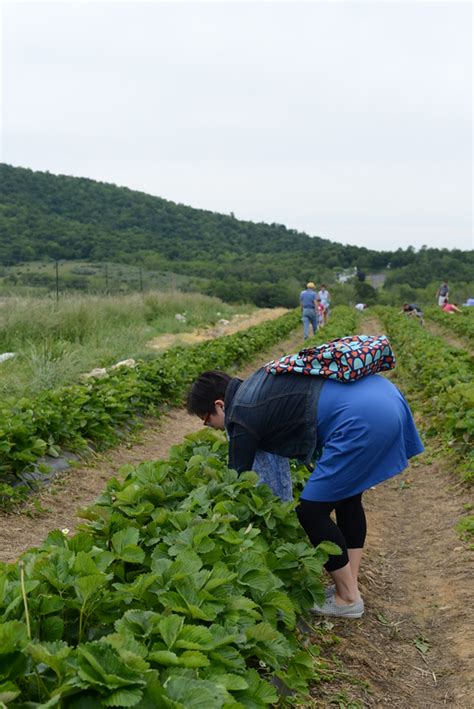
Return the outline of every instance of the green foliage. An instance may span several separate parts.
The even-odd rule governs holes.
[[[427,272],[432,280],[429,280],[424,286],[416,286],[409,282],[405,282],[402,275],[397,283],[392,279],[387,279],[383,288],[378,291],[379,297],[378,301],[380,304],[387,305],[401,306],[404,302],[415,303],[425,310],[438,303],[435,295],[442,279],[436,279],[433,271],[428,268]],[[450,293],[450,297],[451,301],[464,302],[473,292],[472,275],[468,276],[465,272],[461,271],[461,279],[455,272],[449,277]],[[466,258],[466,262],[470,264],[470,252],[463,252]],[[452,253],[445,250],[447,254]]]
[[[464,515],[459,521],[456,526],[458,532],[463,540],[468,541],[474,541],[474,515]]]
[[[364,281],[358,281],[355,285],[354,292],[355,290],[355,296],[358,302],[365,303],[369,305],[374,304],[377,300],[377,291],[371,285]]]
[[[377,314],[383,323],[397,356],[397,368],[393,377],[399,378],[411,386],[412,394],[419,400],[421,409],[430,423],[428,433],[439,437],[446,442],[457,458],[464,479],[470,482],[474,481],[474,396],[473,363],[472,356],[466,351],[449,345],[443,338],[433,335],[415,319],[406,317],[388,308],[377,308]]]
[[[158,358],[147,362],[140,362],[136,368],[120,368],[110,373],[106,378],[43,392],[34,397],[24,397],[18,400],[4,398],[0,406],[0,473],[6,486],[2,489],[7,498],[13,474],[20,472],[44,454],[57,456],[60,448],[76,449],[85,448],[91,440],[97,445],[109,445],[119,437],[119,427],[129,423],[134,415],[148,413],[158,413],[162,406],[181,404],[185,393],[193,379],[204,369],[215,368],[226,369],[239,365],[291,332],[298,322],[299,313],[291,312],[278,319],[233,335],[206,342],[190,347],[177,347],[167,351]]]
[[[11,298],[0,307],[0,352],[17,352],[16,357],[2,364],[0,372],[0,394],[17,398],[77,381],[79,375],[96,367],[107,367],[122,359],[148,357],[152,351],[147,345],[151,338],[166,333],[178,334],[207,325],[214,325],[222,318],[230,318],[243,309],[201,294],[167,293],[146,292],[148,293],[114,297],[77,295],[62,298],[57,302],[47,298]],[[185,313],[186,322],[178,321],[174,316]]]
[[[154,270],[171,271],[194,280],[196,287],[231,302],[251,301],[260,306],[296,306],[299,289],[309,280],[334,284],[334,272],[356,266],[359,272],[387,271],[387,286],[406,284],[412,287],[424,287],[434,280],[445,278],[469,282],[472,277],[474,252],[442,249],[423,249],[417,254],[413,248],[391,252],[381,252],[337,243],[276,224],[255,223],[239,220],[232,216],[196,209],[130,190],[81,178],[59,176],[18,168],[3,164],[0,169],[0,257],[4,265],[15,265],[23,262],[61,259],[97,262],[114,261]],[[77,272],[67,278],[77,287],[82,287],[87,274]],[[52,287],[51,277],[36,273],[35,277],[43,287]],[[16,272],[10,275],[20,283],[32,281]]]
[[[446,330],[458,335],[466,341],[466,343],[474,344],[474,307],[468,307],[462,308],[462,313],[447,313],[438,307],[433,307],[425,311],[425,316],[428,320],[440,325]]]
[[[324,596],[320,576],[328,554],[323,544],[316,549],[308,545],[294,513],[295,503],[281,503],[265,485],[257,486],[255,473],[239,475],[226,467],[227,445],[224,434],[209,429],[187,437],[183,444],[174,448],[168,461],[146,462],[123,470],[123,479],[111,479],[97,503],[82,513],[88,522],[71,538],[58,531],[51,532],[43,546],[23,555],[25,596],[28,600],[28,625],[18,566],[0,566],[0,697],[16,706],[104,707],[154,707],[218,709],[261,708],[277,703],[279,695],[270,680],[275,676],[295,693],[293,701],[305,701],[309,681],[314,681],[317,647],[306,648],[296,629],[296,619]]]

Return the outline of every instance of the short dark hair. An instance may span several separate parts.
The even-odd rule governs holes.
[[[227,387],[231,379],[230,375],[225,372],[217,370],[210,370],[202,373],[193,383],[188,393],[186,405],[188,413],[201,416],[215,412],[215,402],[218,398],[224,400]]]

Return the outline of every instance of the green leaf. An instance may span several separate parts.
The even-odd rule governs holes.
[[[122,490],[115,493],[117,506],[121,506],[121,504],[129,505],[139,500],[142,494],[142,486],[136,483],[132,483]],[[133,542],[126,542],[136,544],[138,540],[138,536],[137,540]]]
[[[332,542],[328,541],[324,541],[319,543],[316,549],[324,551],[327,555],[341,555],[342,551],[340,547],[336,544]]]
[[[282,635],[273,627],[268,623],[263,622],[251,626],[246,629],[246,635],[248,639],[252,639],[257,642],[261,642],[265,643],[275,639],[279,639]]]
[[[186,650],[183,654],[179,656],[179,664],[187,668],[197,668],[209,666],[210,662],[207,656],[202,653],[198,651],[192,650]]]
[[[208,650],[214,648],[214,637],[211,631],[207,628],[203,626],[191,625],[184,625],[176,642],[176,647],[185,649],[196,650]]]
[[[123,661],[112,647],[102,642],[97,642],[79,645],[76,650],[79,657],[79,668],[78,673],[80,677],[94,687],[107,687],[111,690],[121,688],[131,684],[140,686],[144,686],[143,673],[130,667]]]
[[[112,707],[131,707],[136,705],[141,699],[144,693],[139,689],[122,689],[124,688],[116,690],[106,697],[102,699],[102,705]]]
[[[163,639],[166,645],[169,649],[173,646],[184,624],[184,618],[174,614],[172,614],[159,621],[158,628]]]
[[[39,606],[38,612],[43,615],[47,615],[52,613],[56,613],[60,611],[64,608],[64,600],[60,596],[56,596],[48,595],[48,596],[42,596]]]
[[[154,633],[158,633],[158,626],[163,616],[153,611],[137,610],[128,610],[123,617],[115,622],[115,627],[118,632],[124,631],[131,633],[135,636],[147,638]]]
[[[260,602],[261,607],[263,608],[266,619],[274,623],[280,618],[289,629],[294,628],[296,622],[295,607],[293,603],[285,593],[278,591],[271,591],[263,596]]]
[[[93,575],[97,573],[97,568],[96,564],[91,555],[83,551],[79,551],[74,562],[73,567],[74,572],[79,575]]]
[[[429,641],[424,638],[421,635],[413,640],[413,642],[418,651],[423,655],[426,655],[427,653],[430,649],[430,645]]]
[[[146,647],[132,636],[127,634],[116,633],[112,633],[102,638],[102,641],[110,645],[129,663],[129,658],[132,654],[136,658],[144,659],[147,656],[148,652]],[[136,668],[136,662],[134,659],[133,664],[134,668]]]
[[[213,682],[219,685],[223,686],[226,690],[231,691],[243,690],[247,689],[249,685],[247,681],[243,676],[230,673],[213,673],[206,678]]]
[[[105,586],[108,580],[107,575],[100,573],[102,574],[94,574],[77,578],[74,584],[74,587],[79,598],[83,603],[87,603],[89,599]]]
[[[210,591],[223,585],[228,584],[232,582],[237,578],[237,573],[231,572],[225,564],[219,561],[214,567],[208,580],[204,586],[205,590]]]
[[[187,678],[181,678],[171,678],[166,685],[166,695],[176,702],[185,709],[221,709],[224,702],[228,695],[225,689],[207,681],[201,680],[194,680]]]
[[[5,682],[0,685],[0,701],[5,705],[12,701],[20,694],[20,690],[14,683],[10,682]]]
[[[237,700],[244,704],[247,709],[261,709],[269,705],[276,704],[278,700],[278,695],[275,687],[267,682],[261,679],[256,670],[252,669],[247,672],[245,676],[248,682],[248,689],[243,692],[236,692],[235,696]]]
[[[0,655],[7,655],[17,650],[23,650],[29,641],[26,625],[19,621],[14,620],[0,624]]]
[[[158,664],[168,666],[178,666],[179,664],[178,656],[174,652],[166,650],[159,650],[157,651],[151,651],[148,655],[149,660]]]
[[[176,580],[178,578],[186,578],[198,572],[202,568],[203,563],[199,555],[192,550],[186,550],[180,552],[179,558],[175,560],[170,568],[170,576]]]
[[[145,553],[140,547],[136,546],[139,539],[139,530],[133,527],[128,527],[115,533],[112,537],[112,545],[118,558],[131,563],[142,563],[145,557]]]
[[[43,640],[50,641],[56,641],[62,639],[64,632],[64,622],[62,618],[58,616],[49,616],[44,618],[41,624],[41,636]]]
[[[209,653],[209,658],[213,660],[213,665],[217,667],[221,666],[227,669],[227,668],[238,671],[244,671],[246,666],[244,658],[238,650],[231,646],[225,646],[218,649],[217,651]]]
[[[73,650],[66,642],[56,642],[32,643],[28,646],[27,651],[32,657],[36,664],[42,663],[47,666],[52,668],[58,677],[66,673],[67,667],[65,660]]]

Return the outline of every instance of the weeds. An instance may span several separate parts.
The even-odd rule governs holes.
[[[216,298],[195,294],[147,292],[149,293],[110,297],[88,295],[64,297],[57,303],[49,298],[11,298],[0,310],[0,351],[16,352],[16,357],[3,363],[0,370],[0,395],[21,397],[74,382],[80,374],[96,367],[107,367],[124,358],[141,358],[147,355],[146,343],[153,337],[165,333],[175,334],[214,324],[221,318],[229,319],[244,308],[227,305]],[[185,321],[176,320],[175,315],[184,313]]]

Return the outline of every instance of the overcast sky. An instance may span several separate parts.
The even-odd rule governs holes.
[[[4,0],[2,7],[2,101],[1,160],[14,165],[111,182],[196,207],[234,214],[238,218],[279,224],[341,242],[382,250],[426,246],[472,249],[472,6],[470,2],[189,2],[25,2]]]

